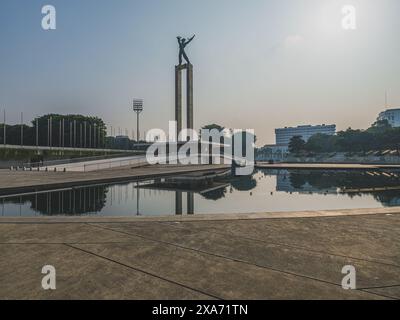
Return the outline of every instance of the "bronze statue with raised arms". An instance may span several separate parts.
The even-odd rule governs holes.
[[[179,45],[179,65],[183,65],[182,64],[183,57],[189,65],[190,63],[190,61],[185,51],[186,46],[195,38],[195,35],[189,39],[186,39],[179,36],[177,37]]]

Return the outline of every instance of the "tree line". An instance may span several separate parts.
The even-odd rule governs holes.
[[[371,127],[366,130],[355,130],[350,128],[344,131],[340,131],[335,135],[317,134],[313,136],[306,142],[300,136],[296,136],[291,139],[289,146],[289,152],[293,154],[305,153],[309,152],[316,153],[347,152],[367,152],[372,151],[395,150],[400,151],[400,128],[395,128],[391,126],[387,120],[381,120],[374,123]]]
[[[35,118],[31,121],[31,125],[22,124],[14,125],[5,125],[4,131],[4,124],[0,124],[0,144],[32,146],[37,146],[81,148],[103,148],[105,144],[106,132],[106,126],[103,120],[97,117],[93,117],[80,115],[71,115],[49,114]]]

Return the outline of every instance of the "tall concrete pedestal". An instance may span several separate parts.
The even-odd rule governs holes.
[[[194,129],[194,124],[193,101],[193,64],[185,64],[181,65],[175,66],[175,119],[177,123],[177,137],[183,128],[182,105],[182,74],[183,70],[186,70],[186,90],[187,88],[186,97],[186,116],[187,116],[185,128],[190,129]]]

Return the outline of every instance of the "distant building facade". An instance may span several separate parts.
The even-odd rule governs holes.
[[[321,134],[332,135],[336,134],[336,125],[319,125],[315,126],[309,125],[304,125],[304,126],[280,128],[275,130],[276,138],[276,145],[280,146],[284,145],[288,146],[292,138],[296,136],[300,136],[303,140],[307,142],[313,135],[317,134]]]
[[[270,160],[279,161],[283,161],[285,158],[289,153],[288,145],[265,145],[265,146],[259,149],[257,149],[256,154],[256,160],[259,161],[266,161]]]
[[[389,109],[379,114],[378,121],[380,121],[387,120],[392,127],[400,127],[400,108],[396,109]]]

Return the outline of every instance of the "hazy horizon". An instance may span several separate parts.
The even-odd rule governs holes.
[[[0,53],[0,110],[6,109],[9,122],[18,123],[22,110],[26,122],[38,115],[49,113],[78,114],[99,116],[109,125],[133,131],[136,121],[130,104],[133,98],[145,99],[145,110],[142,115],[142,131],[157,128],[167,129],[169,120],[174,119],[174,66],[178,61],[177,35],[188,36],[196,33],[196,38],[187,50],[194,66],[194,105],[196,129],[207,124],[216,123],[233,128],[248,128],[255,129],[259,145],[274,143],[274,128],[310,124],[336,124],[339,131],[348,128],[367,128],[385,108],[385,90],[387,90],[389,107],[400,107],[400,42],[399,38],[400,22],[400,2],[396,0],[302,0],[254,0],[247,2],[236,0],[171,1],[153,0],[144,1],[122,0],[55,0],[43,1],[3,0],[0,6],[0,37],[3,43]],[[55,6],[57,13],[57,30],[45,31],[41,28],[41,7],[47,4]],[[342,5],[354,5],[357,10],[357,29],[350,31],[342,30]]]

